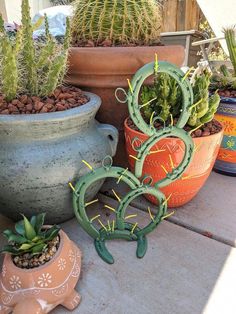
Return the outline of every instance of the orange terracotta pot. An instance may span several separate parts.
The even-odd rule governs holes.
[[[10,313],[17,314],[43,314],[48,313],[59,304],[63,305],[66,309],[73,310],[80,302],[80,295],[74,290],[80,274],[81,266],[81,252],[78,248],[67,236],[63,231],[60,231],[60,245],[58,250],[52,260],[40,267],[29,269],[22,269],[17,267],[12,261],[11,255],[6,254],[4,259],[0,281],[0,314],[6,314]]]
[[[131,79],[139,68],[148,63],[153,61],[157,52],[160,61],[167,61],[180,66],[183,64],[185,53],[184,46],[149,46],[147,47],[96,47],[90,48],[82,47],[76,48],[74,47],[70,49],[69,66],[69,70],[67,80],[70,84],[79,86],[83,89],[94,93],[100,96],[102,100],[102,104],[96,118],[101,122],[111,124],[115,126],[119,130],[120,138],[116,155],[114,159],[116,165],[125,166],[126,162],[124,135],[124,121],[128,114],[128,110],[127,105],[123,105],[118,102],[115,97],[115,91],[117,87],[127,88],[127,78]]]
[[[212,169],[216,159],[223,136],[223,128],[219,133],[205,137],[197,138],[193,138],[195,149],[193,160],[183,175],[182,178],[163,188],[161,190],[167,197],[172,194],[171,198],[168,202],[168,207],[179,207],[187,203],[194,198],[206,181]],[[178,166],[182,160],[184,155],[184,144],[179,138],[168,138],[160,140],[156,145],[152,147],[152,151],[163,150],[164,151],[148,155],[144,163],[143,174],[151,175],[154,183],[159,181],[164,178],[166,174],[162,167],[163,166],[170,173],[172,169],[171,160],[173,161],[174,167]],[[127,124],[127,119],[125,122],[125,132],[126,148],[128,156],[128,160],[131,171],[134,171],[135,160],[130,156],[136,156],[137,152],[133,148],[131,143],[134,138],[137,138],[133,145],[139,145],[147,140],[148,136],[132,129]],[[156,204],[156,200],[151,196],[147,195],[146,197],[152,202]]]

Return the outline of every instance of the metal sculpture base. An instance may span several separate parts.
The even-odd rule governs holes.
[[[115,231],[109,235],[104,232],[104,230],[100,230],[100,239],[95,239],[94,242],[96,250],[98,254],[103,260],[109,264],[113,264],[114,263],[114,259],[113,257],[108,250],[105,244],[106,239],[107,240],[122,239],[129,241],[137,241],[137,245],[136,256],[139,258],[143,258],[146,253],[148,245],[146,236],[140,235],[142,236],[138,236],[134,234],[131,238],[130,233],[131,232],[135,225],[130,223],[126,223],[125,226],[125,230],[121,230],[115,229]],[[136,229],[137,231],[141,231],[141,229],[137,227]]]

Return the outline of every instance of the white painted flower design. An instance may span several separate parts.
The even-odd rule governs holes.
[[[66,267],[66,260],[62,258],[61,257],[58,263],[58,267],[60,271],[61,269],[61,271],[65,269]]]
[[[22,284],[20,278],[17,276],[13,275],[10,279],[9,281],[10,285],[13,290],[17,290],[20,289]]]
[[[38,279],[38,284],[41,288],[45,288],[49,286],[52,282],[52,276],[48,273],[43,273]]]
[[[71,262],[74,262],[75,258],[75,254],[74,251],[70,250],[69,253],[69,258]]]
[[[5,277],[6,275],[6,267],[7,266],[3,265],[2,270],[2,276]]]

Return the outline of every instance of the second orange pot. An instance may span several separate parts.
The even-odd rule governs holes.
[[[223,127],[220,132],[213,135],[193,139],[195,147],[193,160],[181,178],[160,190],[167,196],[171,196],[168,202],[168,207],[179,207],[187,203],[196,196],[198,192],[202,187],[209,176],[215,162],[223,136]],[[143,174],[152,176],[154,183],[159,181],[166,176],[165,170],[171,173],[172,166],[177,167],[183,159],[185,145],[179,138],[168,138],[160,140],[156,145],[152,146],[152,151],[160,151],[160,152],[148,155],[144,163]],[[135,159],[129,156],[136,156],[137,152],[133,148],[131,143],[135,137],[138,146],[139,145],[148,139],[148,136],[129,127],[126,118],[125,125],[125,133],[126,149],[128,156],[128,160],[131,171],[134,171]],[[147,195],[147,197],[151,202],[155,203],[155,199],[151,196]]]

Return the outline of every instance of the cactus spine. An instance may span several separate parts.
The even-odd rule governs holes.
[[[161,21],[160,9],[156,0],[78,0],[74,2],[75,11],[72,23],[73,42],[75,43],[81,41],[92,40],[97,44],[105,40],[110,40],[114,44],[120,45],[133,43],[143,45],[148,45],[159,40]]]

